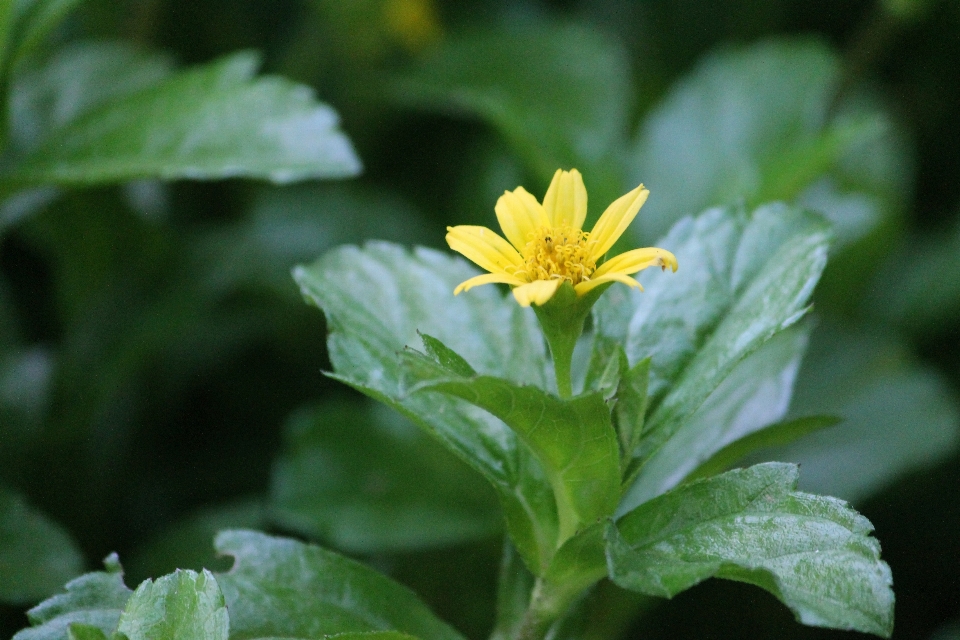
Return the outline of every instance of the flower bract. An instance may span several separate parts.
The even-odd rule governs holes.
[[[455,289],[454,295],[483,284],[504,283],[511,285],[517,302],[523,306],[542,305],[550,300],[563,282],[569,282],[579,297],[605,283],[620,282],[642,290],[641,286],[631,275],[652,266],[677,270],[677,260],[670,251],[654,247],[634,249],[604,260],[605,256],[631,223],[650,194],[642,184],[609,205],[590,232],[582,230],[587,212],[587,193],[579,170],[557,170],[541,204],[522,187],[504,193],[497,202],[495,211],[505,238],[486,227],[465,225],[449,227],[446,239],[450,247],[489,272],[466,280]]]

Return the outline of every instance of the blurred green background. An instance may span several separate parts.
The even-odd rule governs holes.
[[[540,198],[555,168],[577,167],[584,173],[594,219],[609,201],[642,181],[652,192],[629,241],[651,245],[675,220],[715,204],[792,199],[829,217],[837,232],[831,263],[815,299],[815,325],[790,412],[840,415],[842,424],[763,458],[800,461],[805,488],[849,499],[874,522],[897,592],[895,638],[956,638],[960,609],[960,186],[960,4],[951,0],[534,1],[530,0],[88,0],[77,5],[11,77],[7,112],[9,149],[29,145],[65,108],[92,93],[249,49],[261,53],[264,71],[307,85],[337,111],[364,167],[361,177],[275,185],[253,180],[137,182],[18,192],[5,186],[0,214],[0,569],[15,529],[30,530],[63,552],[51,568],[37,568],[30,588],[0,579],[0,637],[26,626],[25,609],[110,552],[119,551],[130,585],[178,567],[211,566],[210,538],[219,527],[246,526],[313,539],[356,556],[410,584],[441,615],[473,639],[489,633],[502,531],[495,501],[480,480],[411,427],[328,378],[322,316],[301,301],[289,270],[336,245],[374,239],[442,247],[446,224],[495,224],[493,206],[500,193],[521,184]],[[773,597],[747,586],[713,580],[650,610],[640,619],[610,614],[610,633],[643,638],[815,638],[842,634],[799,627]],[[120,73],[95,65],[80,77],[67,66],[106,42],[129,52]],[[456,527],[441,517],[424,533],[432,509],[457,511]],[[419,523],[388,525],[405,515],[396,505],[414,505]],[[417,483],[442,489],[416,493]]]

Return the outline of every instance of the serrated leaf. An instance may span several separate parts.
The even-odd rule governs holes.
[[[477,31],[449,37],[397,82],[396,95],[402,102],[443,112],[463,113],[490,121],[546,184],[558,167],[578,167],[584,172],[593,200],[606,204],[621,195],[622,182],[618,155],[627,134],[631,83],[627,57],[618,43],[599,32],[580,25],[530,23],[522,29]]]
[[[130,598],[120,618],[117,631],[130,640],[227,640],[229,635],[229,619],[223,596],[213,575],[205,569],[200,574],[190,570],[178,570],[155,581],[149,580],[142,583]]]
[[[631,365],[646,357],[651,357],[649,388],[651,412],[647,418],[633,471],[673,436],[739,363],[773,336],[801,318],[826,261],[829,232],[820,218],[782,204],[762,206],[750,214],[719,208],[680,223],[658,244],[675,252],[681,268],[671,279],[639,278],[646,288],[644,294],[613,288],[593,308],[598,345],[623,341]],[[621,513],[637,505],[633,503],[621,504]]]
[[[712,576],[752,583],[771,592],[790,608],[800,622],[814,626],[857,630],[887,637],[892,633],[894,600],[890,568],[879,559],[879,543],[869,536],[873,525],[838,499],[795,492],[799,469],[793,465],[771,462],[685,485],[640,506],[608,529],[608,557],[612,579],[622,587],[668,598]]]
[[[777,334],[756,351],[740,362],[703,403],[698,410],[683,423],[672,437],[649,458],[624,501],[624,505],[637,505],[677,485],[720,450],[781,420],[788,411],[796,377],[808,341],[809,323],[803,323]]]
[[[105,634],[111,634],[116,628],[122,611],[133,592],[125,586],[121,567],[115,553],[104,560],[106,571],[85,574],[67,583],[65,593],[52,597],[27,612],[32,627],[21,630],[14,636],[14,640],[64,640],[67,636],[69,625],[76,623],[97,627]]]
[[[644,122],[636,142],[628,182],[644,182],[653,193],[636,228],[644,238],[659,236],[684,215],[715,205],[726,205],[745,198],[750,205],[771,200],[796,200],[823,213],[834,224],[841,246],[855,241],[876,227],[881,217],[900,204],[906,180],[903,154],[886,113],[855,95],[835,105],[834,94],[842,70],[837,56],[821,43],[808,39],[778,39],[714,53],[701,62],[688,76],[680,80]]]
[[[253,78],[259,62],[253,54],[241,53],[202,67],[181,72],[153,86],[95,109],[62,129],[55,139],[28,156],[5,178],[19,183],[98,184],[152,177],[166,179],[208,179],[234,177],[264,178],[279,183],[322,177],[346,177],[358,174],[361,166],[346,136],[338,129],[338,117],[331,108],[316,101],[310,89],[276,77]]]
[[[76,543],[63,528],[32,507],[20,496],[0,485],[0,601],[12,604],[23,604],[35,602],[58,591],[64,583],[81,573],[83,568],[83,557]]]
[[[271,487],[271,518],[283,527],[332,543],[336,548],[363,553],[390,550],[407,550],[460,543],[494,536],[502,530],[502,518],[495,495],[481,477],[403,417],[380,405],[376,407],[326,403],[297,412],[285,427],[285,447],[274,466]]]
[[[492,483],[499,495],[510,534],[530,567],[544,570],[555,546],[557,514],[552,490],[541,465],[508,426],[485,411],[456,398],[435,394],[402,394],[398,353],[406,346],[420,344],[419,331],[436,337],[466,360],[477,372],[544,387],[551,383],[544,345],[533,315],[491,287],[471,291],[471,295],[452,296],[456,284],[478,273],[463,261],[422,247],[411,252],[385,243],[369,243],[363,248],[345,247],[334,250],[309,267],[298,267],[293,273],[305,297],[324,311],[330,333],[327,343],[336,378],[393,407],[439,438],[444,444]]]
[[[763,453],[778,459],[801,464],[804,471],[800,487],[807,491],[826,492],[854,502],[868,498],[906,474],[940,462],[956,452],[960,441],[960,410],[946,381],[934,370],[916,363],[908,354],[907,347],[889,336],[851,330],[825,321],[813,335],[810,352],[799,374],[790,415],[797,416],[822,411],[840,417],[844,421],[832,429],[820,431],[794,443]]]
[[[456,369],[449,369],[421,354],[410,351],[403,353],[403,374],[410,393],[432,390],[459,397],[489,412],[504,421],[533,452],[544,467],[553,487],[559,516],[559,535],[556,545],[562,544],[578,530],[612,514],[619,499],[620,480],[618,443],[611,422],[609,409],[600,393],[591,393],[568,399],[561,399],[536,387],[519,385],[503,379],[490,376],[471,375],[459,363]],[[436,339],[431,339],[431,347],[446,362],[458,357]]]
[[[224,531],[217,536],[215,546],[219,553],[234,556],[235,562],[231,571],[216,575],[230,612],[231,637],[235,640],[272,636],[314,638],[347,632],[382,631],[399,631],[427,640],[463,640],[462,636],[432,614],[412,592],[364,565],[316,546],[248,531]]]

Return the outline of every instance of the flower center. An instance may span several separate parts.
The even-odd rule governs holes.
[[[537,280],[564,279],[575,285],[589,278],[596,268],[595,260],[590,257],[594,243],[590,241],[588,233],[568,226],[559,227],[542,227],[535,232],[524,248],[523,253],[525,264],[522,270],[531,282]]]

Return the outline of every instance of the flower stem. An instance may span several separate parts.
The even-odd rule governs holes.
[[[580,298],[569,283],[564,283],[546,304],[533,307],[549,346],[554,365],[558,395],[562,398],[572,397],[573,393],[571,372],[574,350],[592,306],[607,287],[603,285],[599,286]]]

